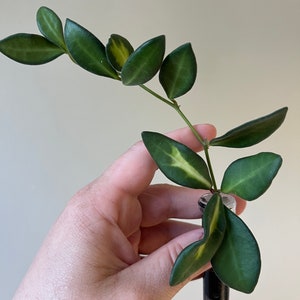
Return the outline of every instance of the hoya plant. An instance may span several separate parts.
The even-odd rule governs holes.
[[[247,226],[223,201],[225,195],[233,195],[248,201],[252,201],[258,198],[268,189],[282,164],[282,156],[271,152],[263,152],[235,160],[227,168],[220,183],[216,182],[209,149],[213,147],[242,148],[252,146],[264,140],[274,133],[284,121],[287,111],[287,106],[263,116],[247,122],[230,130],[226,133],[208,141],[197,132],[181,109],[177,99],[185,94],[193,87],[197,73],[196,58],[190,43],[183,44],[167,55],[165,53],[165,36],[162,35],[149,39],[136,48],[125,38],[117,34],[112,34],[105,45],[96,36],[79,24],[69,19],[63,24],[55,12],[45,6],[37,10],[36,20],[40,34],[18,33],[0,40],[0,50],[4,55],[20,63],[32,65],[45,64],[64,54],[80,67],[99,76],[110,78],[126,86],[138,86],[177,112],[193,133],[203,148],[202,157],[186,146],[160,133],[146,131],[142,132],[142,140],[160,170],[170,180],[176,184],[194,189],[207,189],[211,196],[204,210],[202,224],[205,231],[203,238],[185,248],[179,255],[170,274],[170,285],[177,285],[210,261],[216,275],[223,284],[244,293],[251,293],[257,284],[261,267],[261,258],[259,248],[254,236]],[[165,95],[159,94],[145,85],[149,81],[157,75]]]

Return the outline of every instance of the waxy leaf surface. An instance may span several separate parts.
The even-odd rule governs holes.
[[[184,249],[179,255],[176,260],[171,273],[170,284],[172,286],[179,284],[193,274],[210,261],[213,256],[222,242],[226,227],[226,221],[224,213],[224,206],[219,194],[214,194],[208,203],[204,211],[203,219],[204,237],[199,241],[193,243]]]
[[[267,138],[275,131],[278,129],[283,122],[285,118],[288,108],[284,107],[270,114],[257,119],[253,120],[231,130],[224,135],[213,139],[209,142],[211,146],[220,146],[236,148],[248,147],[258,143]]]
[[[213,257],[211,261],[214,270],[220,280],[230,287],[239,291],[246,293],[251,293],[254,289],[257,283],[259,277],[261,266],[260,251],[257,243],[253,235],[244,222],[236,215],[225,207],[226,225],[226,231],[221,245]]]
[[[197,65],[195,56],[190,43],[186,43],[176,49],[167,56],[163,62],[159,75],[159,79],[161,84],[165,91],[169,99],[173,99],[183,95],[189,91],[192,87],[196,79],[197,71]]]
[[[172,181],[180,185],[192,188],[205,189],[211,189],[211,181],[206,164],[202,158],[196,153],[186,146],[178,142],[159,133],[153,132],[143,132],[142,137],[145,145],[160,170]]]
[[[118,75],[107,60],[106,55],[105,48],[103,44],[90,32],[86,29],[80,25],[71,20],[67,19],[65,26],[65,40],[67,48],[73,60],[80,66],[88,71],[98,75],[116,79],[120,79]]]
[[[38,27],[41,33],[50,41],[54,44],[63,49],[66,50],[66,47],[64,42],[63,29],[62,23],[58,16],[50,9],[46,7],[41,7],[37,12],[37,17],[36,15],[37,23]]]
[[[10,36],[0,41],[0,52],[1,52],[8,57],[20,63],[31,65],[37,65],[46,63],[56,58],[64,53],[62,49],[49,41],[45,38],[39,35],[23,33],[19,33]]]
[[[224,174],[221,186],[221,191],[230,194],[234,194],[246,200],[254,200],[260,196],[268,189],[282,164],[282,158],[277,154],[269,152],[263,152],[255,155],[242,158],[235,161],[228,167]]]
[[[110,38],[106,47],[106,54],[108,59],[111,64],[117,71],[121,71],[123,66],[127,60],[130,55],[134,50],[128,40],[121,36],[116,34],[112,34]]]
[[[160,68],[164,56],[165,50],[165,36],[161,35],[151,39],[147,41],[137,48],[129,57],[124,65],[122,69],[121,75],[122,81],[124,85],[139,85],[143,84],[153,78]]]

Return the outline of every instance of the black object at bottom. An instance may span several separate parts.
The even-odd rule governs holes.
[[[222,283],[218,278],[212,268],[204,273],[203,282],[203,299],[206,300],[228,300],[229,298],[229,287]]]

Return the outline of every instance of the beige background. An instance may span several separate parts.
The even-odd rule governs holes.
[[[0,39],[17,32],[38,32],[35,22],[35,14],[40,5],[45,5],[55,10],[63,20],[68,17],[80,23],[94,33],[105,43],[111,33],[118,33],[126,37],[136,46],[149,38],[162,34],[167,36],[167,52],[188,41],[192,43],[197,58],[199,71],[197,81],[192,91],[180,100],[182,108],[193,123],[209,122],[215,124],[220,134],[243,122],[271,112],[283,106],[289,106],[289,112],[286,122],[276,134],[262,144],[243,150],[212,149],[213,162],[221,168],[217,175],[219,181],[227,163],[241,155],[253,154],[260,151],[273,151],[282,154],[285,162],[271,189],[257,201],[249,204],[243,218],[253,231],[260,245],[263,261],[262,273],[256,290],[250,295],[233,292],[231,299],[296,299],[300,293],[299,278],[299,228],[300,224],[299,175],[300,42],[300,0],[294,0],[227,0],[143,1],[137,0],[81,1],[77,0],[59,1],[22,1],[0,0]],[[0,219],[0,299],[10,299],[14,291],[29,265],[48,230],[72,195],[80,188],[92,180],[133,143],[139,139],[141,130],[169,131],[185,125],[175,113],[137,88],[125,88],[117,82],[89,74],[73,64],[64,56],[46,66],[34,67],[24,66],[13,62],[0,55],[0,196],[1,200]],[[201,299],[201,280],[184,288],[176,299]],[[158,175],[156,181],[165,181],[164,176]],[[154,83],[154,89],[160,87]]]

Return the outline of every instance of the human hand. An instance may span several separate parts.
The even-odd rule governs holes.
[[[176,258],[183,248],[202,237],[203,231],[201,227],[194,224],[170,220],[170,218],[188,219],[201,217],[197,201],[205,191],[163,184],[159,185],[150,185],[157,167],[142,142],[138,142],[123,155],[100,177],[77,193],[71,200],[48,235],[32,265],[15,295],[15,299],[171,299],[182,287],[210,267],[206,266],[183,283],[173,287],[169,286],[170,273]],[[199,143],[187,127],[168,134],[174,139],[187,145],[195,151],[201,151]],[[209,140],[215,136],[215,128],[210,125],[198,125],[194,128]],[[237,212],[239,213],[245,208],[245,202],[237,198]]]

